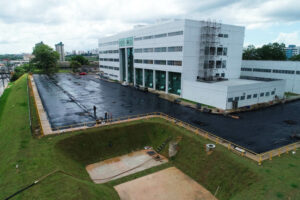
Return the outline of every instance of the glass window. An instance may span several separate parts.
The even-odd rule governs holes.
[[[266,96],[270,96],[270,92],[266,92]]]
[[[181,66],[182,65],[182,61],[177,61],[169,60],[168,63],[168,65]]]
[[[222,55],[223,51],[223,48],[222,47],[218,47],[217,50],[217,55]]]
[[[245,100],[245,96],[241,96],[240,100],[241,98],[241,100]]]
[[[260,93],[260,97],[263,97],[264,95],[264,93]]]
[[[134,52],[137,53],[142,53],[142,49],[140,48],[138,49],[134,49]]]
[[[257,98],[258,95],[257,94],[253,94],[253,98]]]
[[[233,100],[233,98],[228,98],[228,102],[232,102]]]
[[[158,34],[153,37],[156,38],[167,37],[167,34],[165,33],[161,34]]]
[[[225,46],[223,49],[223,55],[226,56],[227,56],[227,48]]]
[[[247,99],[251,99],[251,95],[247,95]]]
[[[182,46],[177,46],[173,47],[168,47],[168,52],[181,52],[182,50]]]
[[[226,60],[222,60],[222,68],[226,68]]]
[[[138,38],[134,38],[134,41],[138,41],[144,39],[141,37],[136,37]]]
[[[224,34],[223,36],[224,38],[228,38],[228,34]]]
[[[158,47],[153,50],[156,52],[166,52],[166,49],[168,48],[164,47]]]
[[[153,64],[153,60],[143,60],[143,63],[146,64]]]
[[[271,94],[274,95],[275,93],[275,91],[272,91]]]
[[[172,32],[168,33],[168,36],[172,36],[183,35],[183,31],[178,31],[176,32]]]
[[[234,99],[235,101],[239,101],[239,97],[235,97]]]
[[[144,48],[143,51],[144,52],[146,53],[153,52],[153,48]]]
[[[151,36],[145,36],[144,35],[143,40],[152,39],[153,38],[152,34]]]
[[[142,59],[134,59],[134,62],[137,63],[143,63]]]
[[[162,65],[166,65],[166,60],[156,60],[155,59],[154,64]]]

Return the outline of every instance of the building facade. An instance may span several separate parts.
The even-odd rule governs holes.
[[[59,61],[65,61],[64,45],[62,42],[61,42],[55,45],[56,52],[57,51],[58,52],[60,57],[59,56]]]
[[[242,64],[242,68],[241,77],[264,78],[283,80],[286,80],[286,83],[285,92],[291,92],[300,94],[300,62],[298,61],[263,61],[247,60],[243,60]]]
[[[232,96],[234,92],[237,96],[236,90],[241,90],[238,97],[242,99],[245,92],[251,88],[260,90],[263,87],[269,88],[270,83],[246,80],[240,80],[242,51],[244,38],[244,27],[229,25],[208,21],[197,21],[184,19],[186,20],[175,20],[152,25],[148,26],[138,27],[126,32],[120,33],[116,35],[99,39],[99,53],[100,71],[108,78],[158,90],[177,95],[183,98],[201,103],[211,105],[223,109],[229,109],[233,108],[233,104],[238,107],[245,106],[244,103],[235,103],[236,100],[231,101],[231,98],[238,99]],[[258,101],[252,98],[248,105],[256,104]],[[272,93],[273,89],[268,92]]]
[[[288,59],[296,55],[299,55],[300,53],[300,47],[295,45],[289,45],[285,50],[286,56]]]

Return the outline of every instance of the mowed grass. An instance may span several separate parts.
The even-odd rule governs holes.
[[[0,199],[4,198],[26,185],[30,184],[36,179],[57,169],[65,171],[70,175],[56,173],[30,189],[15,197],[15,199],[120,199],[113,186],[171,166],[175,166],[201,184],[214,194],[218,187],[217,199],[300,199],[300,191],[299,186],[300,180],[300,156],[298,152],[294,155],[286,154],[272,160],[264,162],[261,167],[254,162],[231,152],[219,145],[212,155],[206,155],[204,145],[211,142],[173,124],[161,119],[142,120],[123,124],[54,136],[50,136],[39,139],[31,136],[29,124],[26,87],[26,76],[20,79],[8,90],[0,100],[0,115]],[[86,165],[141,149],[148,145],[157,147],[170,136],[174,139],[179,136],[183,137],[179,144],[179,152],[170,162],[123,178],[99,185],[93,183],[85,170]],[[162,152],[166,157],[168,153],[168,146]],[[19,165],[17,170],[15,164]]]

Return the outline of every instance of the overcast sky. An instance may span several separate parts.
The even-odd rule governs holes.
[[[0,0],[0,54],[7,53],[13,53],[32,52],[32,48],[35,43],[42,41],[51,46],[61,41],[65,44],[65,51],[78,50],[85,50],[97,48],[97,38],[130,29],[137,24],[148,24],[155,23],[156,20],[164,18],[187,18],[201,20],[212,19],[224,23],[246,26],[245,41],[244,45],[253,44],[259,46],[266,43],[278,41],[288,44],[293,44],[300,45],[300,0]]]

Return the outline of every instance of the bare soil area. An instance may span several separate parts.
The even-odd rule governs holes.
[[[166,158],[158,154],[152,150],[143,150],[139,151],[133,152],[132,153],[117,157],[105,160],[101,162],[93,164],[87,166],[86,169],[90,176],[92,180],[96,183],[104,183],[113,180],[136,173],[143,170],[169,162]],[[153,152],[149,154],[153,154],[155,155],[150,155],[146,152]],[[159,157],[157,160],[157,155]]]
[[[175,167],[171,167],[166,169],[131,181],[118,185],[114,187],[117,191],[119,195],[121,200],[171,200],[169,199],[176,200],[217,200],[211,193],[202,186],[185,174]]]

